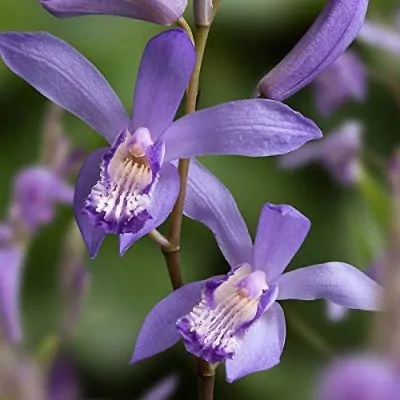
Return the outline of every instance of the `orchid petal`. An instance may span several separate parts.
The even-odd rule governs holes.
[[[111,142],[122,129],[130,124],[129,119],[120,101],[111,87],[98,70],[81,54],[65,42],[47,33],[42,32],[30,33],[7,32],[0,34],[0,54],[7,66],[16,74],[24,79],[46,97],[52,101],[80,118]]]
[[[147,211],[148,211],[152,218],[146,221],[142,229],[135,233],[129,234],[124,234],[120,235],[120,254],[123,255],[131,245],[152,230],[157,228],[164,222],[171,212],[179,193],[179,176],[176,168],[172,164],[168,163],[162,166],[159,179],[152,195],[153,200]]]
[[[369,45],[375,46],[382,49],[390,52],[395,55],[400,55],[400,34],[396,30],[387,28],[386,26],[376,23],[370,21],[366,21],[363,26],[357,39],[362,43]]]
[[[225,154],[251,156],[268,156],[282,154],[292,151],[300,147],[310,140],[320,138],[322,134],[318,127],[311,121],[282,103],[263,99],[255,99],[230,102],[189,114],[173,123],[165,132],[164,137],[166,145],[166,160],[172,160],[180,158],[186,158],[208,154]]]
[[[197,303],[201,302],[201,292],[204,285],[205,281],[199,281],[190,283],[176,290],[157,304],[150,312],[147,316],[143,324],[137,340],[132,358],[130,363],[135,363],[149,357],[162,352],[171,347],[181,338],[176,327],[177,320],[190,312]]]
[[[310,228],[310,221],[302,214],[293,207],[286,205],[275,205],[268,203],[264,205],[261,213],[254,246],[254,263],[256,268],[264,271],[269,282],[275,281],[282,273],[302,244]]]
[[[375,311],[381,310],[380,301],[383,291],[382,287],[359,270],[347,264],[339,262],[332,262],[299,269],[287,273],[283,275],[278,279],[279,289],[278,300],[293,299],[305,300],[324,299],[329,300],[336,304],[352,309],[357,309]]]
[[[368,5],[368,0],[330,0],[314,23],[298,43],[282,61],[259,82],[258,89],[266,98],[283,101],[313,81],[317,75],[334,62],[347,48],[357,36],[364,21]]]
[[[7,340],[11,343],[16,344],[20,342],[22,338],[22,333],[20,319],[20,312],[19,299],[21,280],[21,276],[23,264],[23,253],[19,248],[13,247],[8,247],[0,249],[0,330],[4,333]]]
[[[136,84],[133,111],[133,126],[135,130],[141,127],[148,128],[154,141],[171,125],[190,79],[195,64],[195,50],[187,34],[182,29],[175,29],[161,33],[148,42],[143,54]]]
[[[155,23],[163,25],[170,25],[181,17],[187,5],[187,0],[176,0],[172,1],[168,0],[111,0],[40,0],[43,7],[52,14],[60,18],[64,18],[85,15],[113,15],[127,17]]]
[[[106,235],[103,229],[94,226],[87,215],[83,212],[85,201],[90,193],[92,188],[100,178],[100,166],[102,158],[107,149],[108,148],[101,148],[90,154],[83,165],[78,176],[75,188],[74,200],[73,204],[75,217],[79,228],[90,255],[93,259],[96,257],[102,242]]]
[[[253,247],[251,238],[246,225],[234,199],[229,191],[214,175],[198,162],[194,159],[191,160],[184,209],[185,215],[204,224],[212,231],[219,246],[230,266],[234,267],[239,266],[246,262],[251,263],[252,259]]]
[[[278,364],[283,350],[286,334],[286,327],[284,314],[280,305],[275,302],[271,307],[255,324],[251,326],[245,335],[243,343],[234,356],[232,360],[226,360],[226,374],[228,382],[232,382],[240,378],[255,372],[267,370]]]

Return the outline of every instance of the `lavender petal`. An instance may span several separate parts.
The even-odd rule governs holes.
[[[283,275],[278,279],[279,289],[278,300],[292,299],[307,300],[324,299],[329,300],[336,304],[352,309],[357,309],[375,311],[381,310],[380,301],[383,291],[382,287],[359,270],[347,264],[339,262],[332,262],[299,269],[287,273]]]
[[[137,340],[131,362],[134,363],[162,352],[171,347],[181,338],[176,328],[176,323],[179,318],[189,313],[193,308],[201,299],[201,291],[205,282],[201,281],[190,283],[176,290],[157,304],[150,312],[147,316],[143,324]]]
[[[128,0],[111,0],[40,0],[43,7],[52,14],[60,18],[65,18],[84,15],[113,15],[127,17],[155,23],[163,25],[170,25],[181,17],[187,5],[187,0]]]
[[[320,138],[322,134],[318,127],[311,121],[282,103],[263,99],[243,100],[226,103],[187,115],[173,123],[165,132],[164,137],[166,148],[166,160],[171,160],[209,154],[224,154],[254,156],[268,156],[282,154],[295,150],[311,140]]]
[[[284,314],[280,305],[276,303],[254,324],[250,327],[244,338],[244,341],[232,360],[226,360],[226,374],[228,382],[232,382],[238,379],[255,372],[267,370],[278,364],[283,350],[286,334],[286,327]]]
[[[167,127],[171,125],[188,84],[194,67],[195,59],[195,50],[187,34],[182,29],[174,29],[161,33],[148,42],[143,54],[136,84],[133,111],[133,126],[134,130],[144,126],[150,131],[153,141],[157,140]]]
[[[247,227],[232,195],[226,187],[209,171],[196,160],[192,158],[190,166],[189,175],[184,210],[185,215],[204,224],[212,231],[219,246],[226,259],[231,267],[239,266],[245,262],[252,263],[253,245]]]
[[[45,32],[24,33],[14,32],[5,32],[0,34],[0,55],[11,70],[29,83],[47,98],[80,118],[111,142],[122,129],[130,124],[129,119],[120,101],[108,83],[98,70],[81,54],[65,42]]]
[[[254,258],[255,268],[265,271],[268,282],[274,282],[282,273],[302,244],[310,228],[310,221],[302,214],[291,206],[285,205],[275,205],[268,203],[264,205],[261,212],[254,248]]]

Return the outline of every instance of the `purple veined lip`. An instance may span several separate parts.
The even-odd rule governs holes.
[[[248,328],[259,319],[262,315],[276,300],[278,293],[277,284],[267,285],[265,272],[255,270],[248,264],[244,264],[220,281],[214,280],[207,282],[203,291],[201,302],[195,306],[191,312],[177,321],[177,329],[182,336],[187,350],[193,354],[212,363],[222,362],[233,358],[236,352],[241,345]]]
[[[103,156],[101,166],[100,180],[95,184],[86,200],[84,211],[89,217],[94,225],[103,228],[106,233],[120,234],[140,230],[148,219],[152,218],[148,210],[159,175],[164,155],[164,145],[162,141],[152,142],[148,128],[139,128],[132,134],[127,128],[119,134],[111,147]]]

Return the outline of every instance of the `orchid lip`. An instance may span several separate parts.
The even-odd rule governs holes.
[[[104,154],[101,164],[100,180],[93,187],[86,200],[83,212],[87,214],[95,226],[100,226],[108,233],[120,234],[136,232],[141,229],[146,221],[152,217],[148,210],[152,202],[152,194],[157,183],[164,152],[163,142],[152,142],[149,130],[145,128],[139,128],[133,134],[127,129],[123,130],[118,136],[109,150]]]
[[[213,363],[220,362],[233,358],[236,352],[241,345],[248,328],[275,302],[277,292],[275,284],[270,289],[267,284],[265,274],[261,271],[254,271],[249,264],[245,264],[227,276],[227,279],[220,280],[219,285],[212,281],[204,288],[201,302],[187,315],[177,320],[177,329],[182,336],[187,350],[197,356]],[[273,293],[273,301],[271,302],[271,293]]]

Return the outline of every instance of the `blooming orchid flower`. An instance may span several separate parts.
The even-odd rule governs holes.
[[[398,26],[397,29],[392,28],[376,22],[367,20],[364,24],[360,32],[358,37],[358,41],[364,44],[371,45],[386,51],[396,56],[400,56],[400,34],[398,31]]]
[[[288,169],[292,169],[304,166],[310,163],[315,162],[322,164],[331,174],[335,180],[344,185],[348,186],[357,183],[361,176],[360,154],[362,147],[362,137],[363,127],[358,121],[350,120],[341,125],[339,128],[314,145],[311,143],[296,151],[281,157],[279,161],[280,168]]]
[[[40,0],[43,7],[53,15],[60,18],[64,18],[85,15],[113,15],[131,18],[156,23],[162,25],[171,25],[181,17],[187,6],[187,0],[111,0]]]
[[[262,209],[255,241],[253,245],[244,221],[230,192],[209,172],[194,160],[191,164],[185,211],[186,215],[203,223],[211,229],[222,252],[232,270],[226,275],[188,284],[178,289],[158,303],[151,311],[144,322],[138,337],[131,362],[136,362],[166,350],[182,337],[187,351],[212,363],[226,362],[227,381],[231,382],[250,373],[268,369],[279,363],[285,340],[286,331],[284,313],[277,300],[295,299],[308,300],[324,298],[349,308],[368,310],[378,310],[377,298],[381,289],[379,285],[359,270],[345,263],[331,262],[284,273],[285,268],[300,247],[310,228],[310,221],[292,206],[267,204]]]
[[[328,0],[327,5],[311,27],[297,44],[284,59],[261,80],[258,85],[258,90],[262,97],[283,101],[313,81],[320,73],[334,62],[347,48],[353,42],[360,30],[364,21],[368,5],[368,0]]]
[[[31,233],[36,232],[41,225],[48,224],[54,217],[54,208],[55,204],[72,204],[73,198],[73,188],[57,174],[49,168],[45,166],[33,166],[27,168],[17,175],[14,184],[13,203],[11,209],[11,218],[21,221],[26,229]]]
[[[111,143],[110,147],[97,150],[89,156],[81,169],[75,189],[74,204],[76,218],[91,257],[95,257],[106,233],[121,234],[120,251],[124,252],[135,241],[160,225],[170,213],[177,197],[179,189],[179,177],[172,160],[206,154],[226,154],[256,156],[263,156],[283,154],[298,148],[309,140],[321,137],[321,132],[313,122],[279,102],[262,99],[242,100],[223,104],[187,115],[174,122],[174,117],[189,81],[195,62],[195,51],[191,42],[182,29],[175,29],[160,34],[151,40],[144,51],[136,84],[132,122],[128,117],[116,95],[99,71],[85,58],[66,43],[46,33],[0,33],[0,54],[11,70],[22,77],[49,99],[78,116]]]
[[[315,79],[313,86],[316,105],[320,113],[324,115],[328,115],[345,103],[349,99],[353,99],[361,103],[366,98],[367,84],[367,71],[365,66],[361,60],[355,52],[348,50],[342,55],[330,66]]]
[[[370,354],[363,354],[337,358],[324,372],[321,378],[317,392],[317,400],[354,400],[358,399],[367,400],[388,400],[400,398],[400,379],[397,366],[385,358]]]

